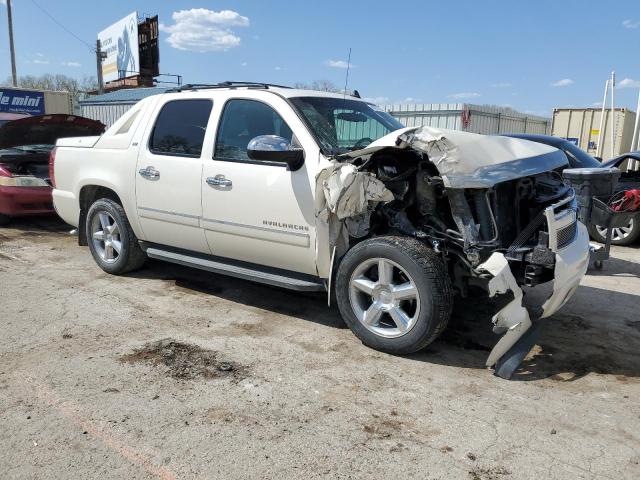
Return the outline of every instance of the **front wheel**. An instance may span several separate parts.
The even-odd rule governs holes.
[[[448,274],[444,263],[434,251],[416,239],[405,237],[378,237],[361,242],[350,250],[342,260],[336,274],[336,299],[342,317],[353,332],[364,344],[377,350],[400,355],[413,353],[422,349],[434,341],[444,330],[450,317],[452,305],[452,291]]]
[[[118,275],[138,269],[145,263],[146,255],[139,246],[138,241],[129,223],[125,212],[122,206],[110,199],[103,198],[93,203],[87,213],[86,232],[90,250],[95,261],[105,272]]]
[[[612,231],[611,245],[627,246],[636,242],[640,237],[640,220],[637,218],[631,218],[629,222],[626,226],[613,228]],[[605,244],[607,229],[603,227],[595,225],[590,225],[589,232],[593,240]]]

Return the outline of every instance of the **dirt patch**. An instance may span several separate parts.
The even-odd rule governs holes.
[[[507,476],[511,475],[511,472],[502,467],[482,468],[478,467],[468,472],[471,479],[474,480],[495,480],[503,478]]]
[[[170,339],[163,339],[158,341],[151,342],[129,354],[122,356],[120,360],[127,363],[144,362],[166,367],[166,373],[173,378],[191,380],[199,377],[208,379],[229,377],[238,380],[246,377],[246,367],[236,363],[219,359],[219,354],[215,351],[204,349],[196,345],[183,343]]]

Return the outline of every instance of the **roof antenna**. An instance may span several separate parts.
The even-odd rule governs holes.
[[[343,110],[346,110],[346,99],[347,91],[349,76],[350,65],[351,53],[351,46],[349,49],[346,74],[345,83],[343,94]],[[345,134],[346,128],[346,122],[342,122],[342,134]]]
[[[351,49],[350,47],[349,50],[347,63],[347,66],[345,82],[344,91],[344,100],[346,100],[347,89],[348,85],[350,67]]]

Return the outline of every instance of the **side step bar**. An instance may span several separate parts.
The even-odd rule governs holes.
[[[230,276],[279,287],[299,291],[326,291],[324,284],[319,281],[313,281],[312,279],[298,278],[279,273],[260,270],[249,266],[234,265],[217,260],[208,259],[160,249],[153,247],[147,247],[146,252],[149,257],[185,266],[192,267],[211,272]]]

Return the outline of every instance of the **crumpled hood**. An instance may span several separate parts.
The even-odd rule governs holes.
[[[559,150],[550,146],[520,139],[498,136],[490,136],[452,130],[423,127],[410,127],[395,131],[379,139],[363,149],[341,155],[348,158],[365,157],[385,148],[410,148],[425,153],[438,170],[446,187],[455,188],[487,188],[501,182],[541,173],[565,166],[567,162],[565,155]]]
[[[0,148],[8,148],[29,145],[54,145],[59,138],[69,137],[92,136],[101,134],[105,127],[101,122],[83,117],[63,114],[52,114],[39,116],[28,117],[7,122],[0,127]]]

